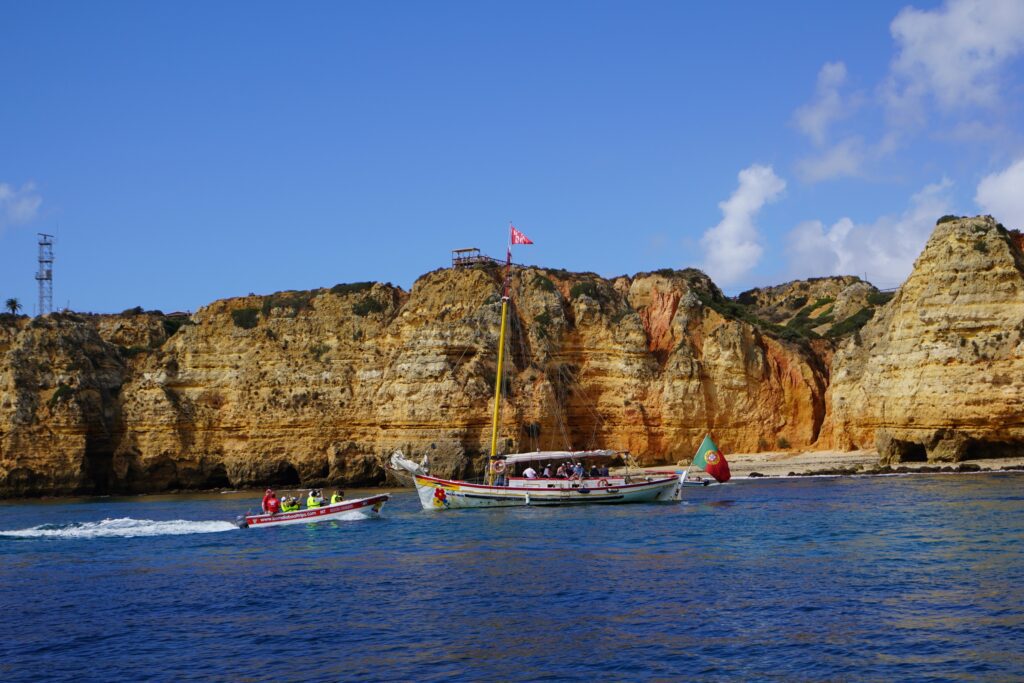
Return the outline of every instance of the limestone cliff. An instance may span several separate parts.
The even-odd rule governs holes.
[[[799,281],[727,298],[705,274],[695,270],[666,270],[616,278],[530,267],[514,269],[500,446],[503,450],[621,447],[649,464],[687,460],[708,430],[728,453],[781,448],[870,447],[877,442],[886,460],[951,459],[1024,451],[1024,265],[1019,236],[986,217],[939,223],[907,282],[893,296],[852,277]],[[35,319],[0,314],[0,495],[141,491],[252,485],[373,484],[385,482],[384,458],[396,447],[417,459],[428,454],[435,474],[478,476],[488,449],[501,305],[501,269],[480,266],[428,272],[407,292],[388,284],[366,283],[217,301],[189,316],[132,310],[116,316],[57,314]]]
[[[834,436],[838,446],[870,446],[876,442],[884,461],[921,460],[943,461],[1024,452],[1024,413],[1021,408],[1024,391],[1024,259],[1017,239],[989,217],[946,221],[937,226],[909,277],[886,307],[837,351],[833,365],[833,385],[829,388]]]
[[[382,460],[396,447],[418,457],[429,452],[436,473],[462,475],[478,473],[490,436],[490,416],[501,305],[499,269],[474,268],[436,271],[420,278],[409,293],[389,285],[364,283],[310,292],[290,292],[217,301],[176,325],[155,314],[6,319],[0,351],[0,491],[4,494],[165,490],[174,488],[313,483],[366,484],[385,480]],[[730,316],[719,288],[699,271],[663,271],[608,281],[593,275],[524,267],[514,272],[506,389],[509,397],[502,415],[502,449],[613,447],[629,449],[649,464],[688,458],[707,429],[729,450],[752,450],[785,441],[801,447],[815,442],[824,417],[827,370],[807,345],[771,337],[749,322]]]

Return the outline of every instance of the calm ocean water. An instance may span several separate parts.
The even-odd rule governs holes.
[[[258,505],[258,494],[201,495],[0,504],[0,608],[8,626],[0,640],[0,674],[4,680],[228,680],[232,681],[467,680],[1005,680],[1024,679],[1024,474],[743,480],[723,487],[690,490],[682,505],[422,512],[412,492],[397,492],[379,520],[252,530],[236,530],[224,521]]]

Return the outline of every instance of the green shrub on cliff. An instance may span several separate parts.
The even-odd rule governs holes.
[[[318,292],[315,291],[304,291],[298,292],[276,293],[270,296],[264,297],[261,309],[264,318],[269,317],[271,312],[275,309],[289,309],[291,312],[291,316],[295,316],[301,311],[311,306],[311,302]]]
[[[372,313],[376,313],[383,312],[386,307],[383,303],[367,295],[353,306],[353,313],[358,316],[364,317]]]
[[[960,216],[952,215],[944,215],[937,221],[937,225],[939,225],[957,220],[961,218]]]
[[[536,275],[533,281],[534,286],[543,291],[548,292],[554,292],[556,288],[551,279],[541,275]]]
[[[600,296],[600,292],[597,284],[591,281],[585,281],[574,284],[570,290],[570,298],[577,299],[583,295],[595,300],[599,300]]]
[[[859,331],[874,315],[874,309],[864,307],[853,315],[834,325],[825,334],[825,336],[831,338],[841,337],[851,333]]]
[[[231,312],[231,316],[234,324],[243,329],[253,329],[258,323],[259,309],[249,307],[247,308],[236,309]]]
[[[338,284],[331,288],[330,292],[336,295],[341,296],[352,294],[361,293],[372,289],[374,282],[357,282],[355,283],[346,283]]]
[[[58,384],[48,403],[48,407],[52,410],[56,404],[66,398],[70,398],[74,391],[71,387],[62,382]]]
[[[895,292],[888,292],[876,291],[868,294],[867,299],[868,303],[874,306],[881,306],[887,304],[895,296]]]

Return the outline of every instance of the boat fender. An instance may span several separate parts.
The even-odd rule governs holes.
[[[496,460],[492,465],[492,471],[499,474],[504,473],[506,469],[506,465],[504,461],[500,460]]]
[[[603,488],[609,486],[609,483],[607,479],[602,479],[598,482],[598,486]]]
[[[589,494],[590,490],[585,487],[581,487],[577,489],[578,492],[582,494]]]

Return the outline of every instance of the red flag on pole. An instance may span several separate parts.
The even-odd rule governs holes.
[[[510,224],[511,238],[511,245],[528,245],[534,243],[527,236]]]

